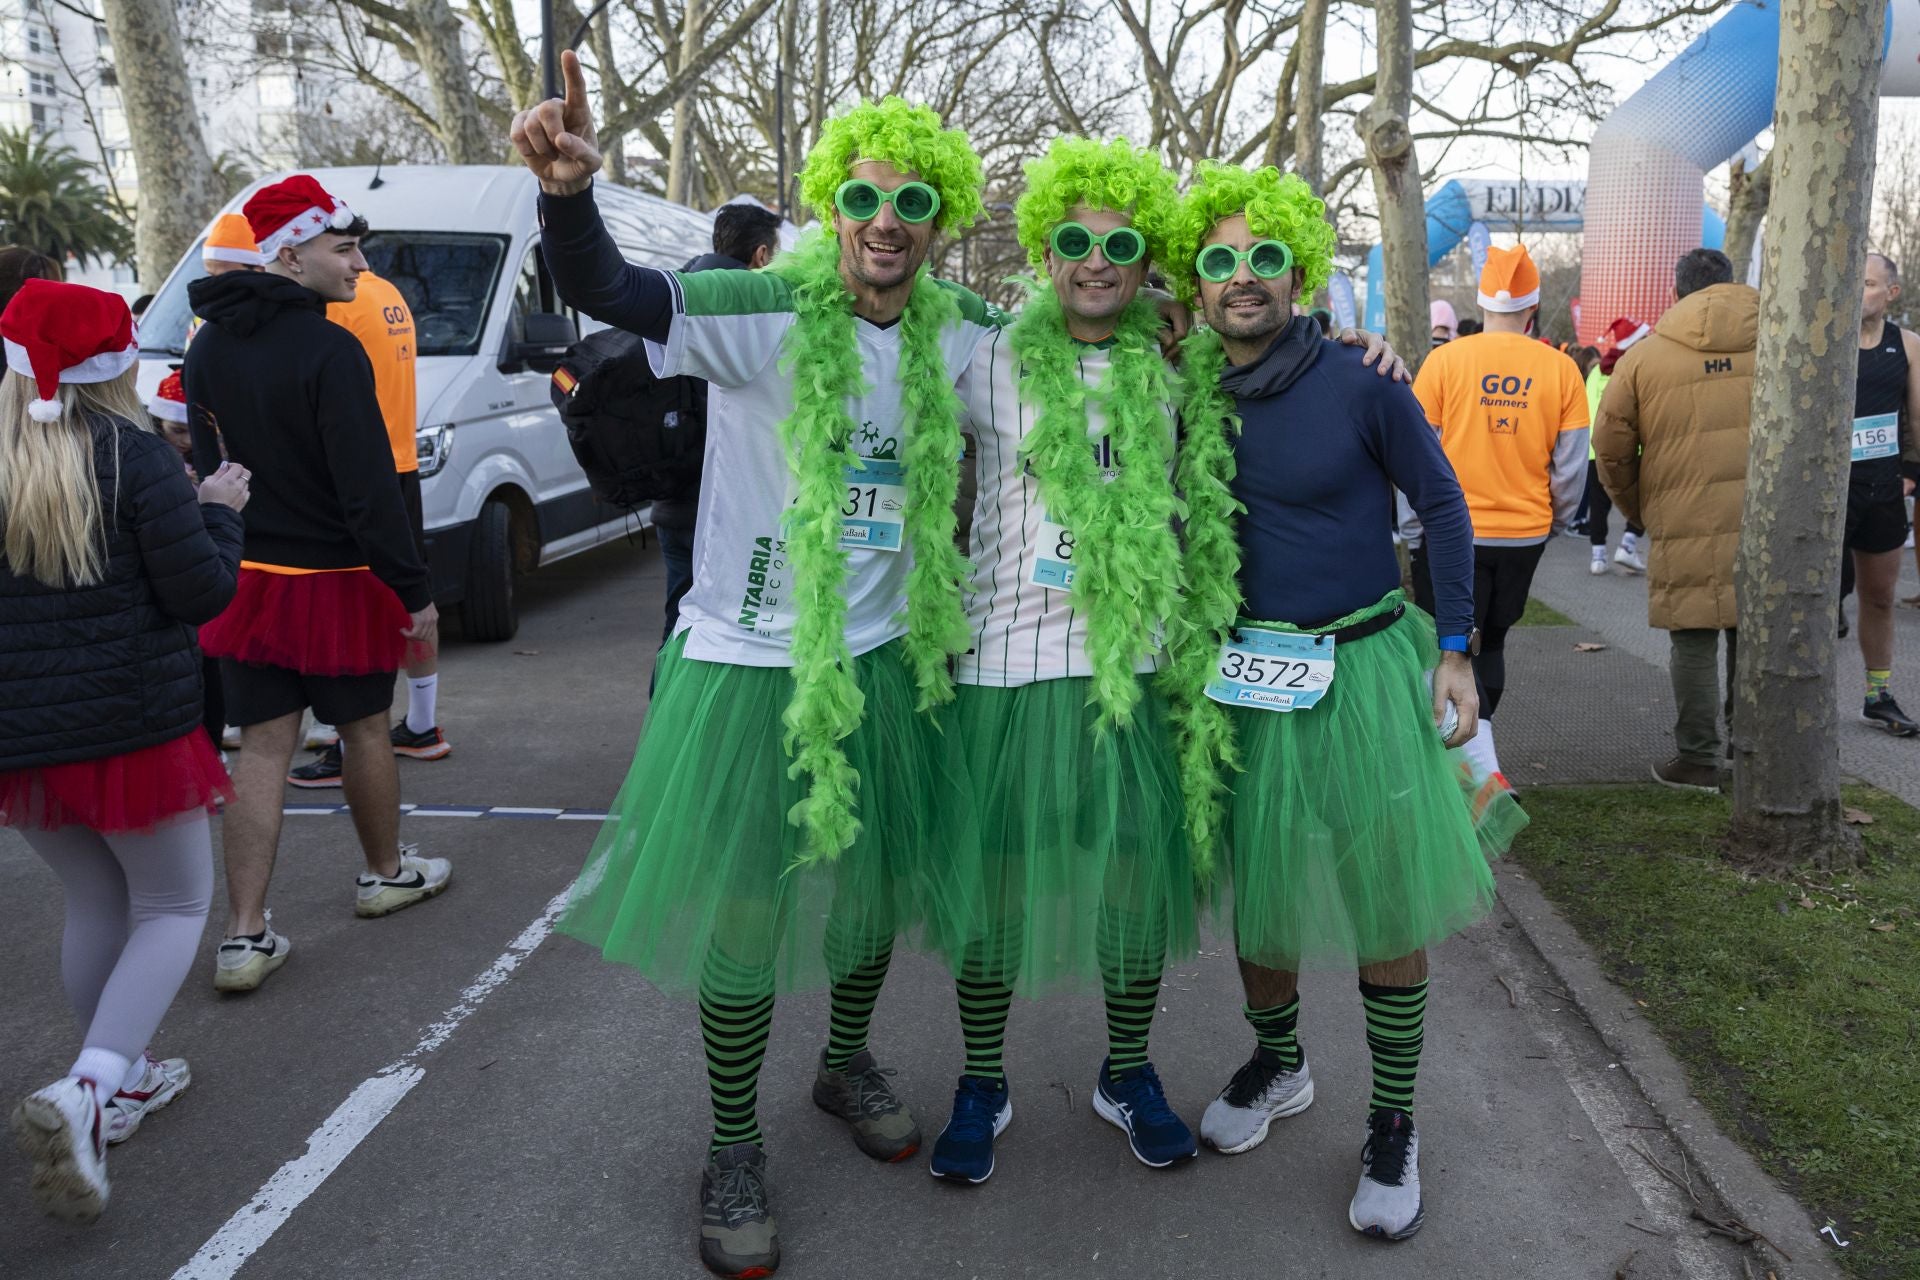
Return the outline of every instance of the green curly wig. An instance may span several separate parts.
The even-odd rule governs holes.
[[[1043,156],[1025,163],[1026,190],[1015,205],[1017,236],[1035,268],[1041,267],[1051,231],[1078,206],[1132,212],[1134,227],[1146,238],[1150,260],[1164,265],[1169,238],[1177,223],[1180,206],[1174,179],[1156,154],[1136,148],[1122,138],[1104,144],[1087,138],[1067,137],[1055,139]]]
[[[936,223],[941,230],[973,224],[983,215],[983,166],[963,130],[946,128],[932,109],[913,105],[894,95],[877,102],[862,102],[827,122],[800,175],[801,198],[823,222],[831,222],[835,212],[834,195],[860,161],[879,161],[919,177],[937,190],[942,200]]]
[[[1325,205],[1300,177],[1266,166],[1253,171],[1205,160],[1198,168],[1193,185],[1182,202],[1164,264],[1169,281],[1184,300],[1192,301],[1198,289],[1193,263],[1200,248],[1221,220],[1245,212],[1254,237],[1282,240],[1293,252],[1296,293],[1309,297],[1329,280],[1337,234],[1325,216]]]

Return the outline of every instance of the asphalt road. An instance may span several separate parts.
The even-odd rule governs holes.
[[[113,1155],[114,1201],[98,1225],[69,1228],[33,1212],[22,1160],[0,1146],[0,1276],[43,1277],[698,1277],[696,1181],[706,1137],[705,1083],[693,1013],[542,924],[581,864],[597,824],[556,815],[408,816],[404,836],[455,861],[454,885],[442,899],[380,922],[351,915],[355,847],[344,815],[289,816],[272,897],[276,926],[295,942],[289,965],[252,996],[217,998],[209,978],[224,905],[218,892],[204,956],[164,1025],[156,1048],[192,1060],[195,1086]],[[822,997],[782,1002],[760,1096],[789,1277],[1379,1277],[1740,1277],[1742,1251],[1707,1238],[1627,1143],[1662,1144],[1654,1117],[1503,910],[1437,952],[1419,1102],[1428,1224],[1411,1242],[1384,1246],[1346,1226],[1369,1083],[1358,998],[1351,975],[1309,977],[1301,1026],[1320,1100],[1254,1152],[1159,1173],[1139,1166],[1087,1101],[1104,1045],[1097,997],[1061,997],[1015,1007],[1008,1058],[1017,1114],[989,1185],[958,1191],[927,1177],[923,1158],[892,1167],[869,1162],[807,1096],[826,1017]],[[548,569],[527,584],[522,632],[508,645],[447,645],[440,719],[456,749],[442,763],[401,762],[406,801],[429,808],[599,810],[612,800],[639,728],[659,625],[661,570],[654,549],[621,545]],[[0,832],[0,891],[14,924],[0,939],[0,1099],[13,1099],[61,1073],[76,1045],[57,975],[60,900],[54,879],[11,833]],[[1219,945],[1168,972],[1153,1054],[1173,1101],[1192,1123],[1251,1047],[1230,956]],[[931,962],[901,957],[879,1007],[874,1046],[931,1134],[943,1123],[961,1053],[950,984]]]

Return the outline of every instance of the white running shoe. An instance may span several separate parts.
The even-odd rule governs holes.
[[[339,733],[335,727],[315,720],[309,727],[303,741],[306,750],[322,750],[332,746],[339,742]]]
[[[356,915],[365,918],[383,917],[436,896],[448,886],[451,871],[449,859],[419,856],[416,845],[402,845],[400,851],[400,865],[394,877],[382,877],[366,871],[357,876]]]
[[[38,1208],[57,1219],[83,1224],[95,1221],[107,1205],[110,1190],[105,1161],[107,1148],[103,1112],[94,1083],[68,1076],[25,1097],[13,1111],[11,1126],[20,1150],[33,1164],[30,1188]]]
[[[1604,548],[1596,548],[1593,552],[1590,562],[1589,573],[1595,576],[1606,575],[1609,571]]]
[[[1283,1070],[1278,1056],[1264,1049],[1257,1049],[1253,1057],[1237,1071],[1218,1097],[1206,1108],[1201,1125],[1201,1139],[1223,1154],[1239,1154],[1257,1146],[1267,1137],[1272,1120],[1299,1114],[1310,1106],[1315,1094],[1310,1072],[1304,1058],[1298,1071]]]
[[[219,745],[226,751],[238,751],[242,745],[242,730],[238,727],[230,725],[223,726]]]
[[[133,1136],[145,1117],[164,1108],[192,1083],[189,1065],[184,1058],[157,1060],[148,1053],[143,1058],[145,1073],[135,1089],[121,1088],[103,1107],[107,1145],[116,1145]]]
[[[1635,573],[1646,573],[1647,563],[1635,537],[1630,534],[1625,536],[1613,556],[1614,562]]]
[[[1418,1134],[1411,1117],[1404,1112],[1382,1109],[1369,1113],[1366,1140],[1363,1147],[1361,1176],[1348,1212],[1351,1227],[1374,1238],[1398,1241],[1412,1236],[1423,1225],[1424,1213],[1418,1170]]]
[[[257,989],[269,975],[286,962],[291,950],[290,940],[274,931],[268,911],[263,936],[258,940],[245,936],[231,936],[223,939],[216,952],[215,990],[223,992],[243,992]]]

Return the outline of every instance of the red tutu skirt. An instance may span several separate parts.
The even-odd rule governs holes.
[[[234,600],[216,619],[200,628],[199,641],[204,654],[252,665],[277,667],[312,676],[364,675],[396,671],[402,666],[407,644],[402,632],[411,625],[411,616],[393,590],[367,569],[294,575],[242,568]]]
[[[232,800],[234,788],[207,733],[197,726],[187,734],[167,742],[110,757],[0,773],[0,826],[51,830],[76,824],[107,835],[148,830],[184,812],[208,809],[216,798]]]

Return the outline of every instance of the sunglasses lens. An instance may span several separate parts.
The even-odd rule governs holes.
[[[881,194],[877,187],[864,181],[846,183],[840,190],[839,203],[842,212],[854,219],[864,221],[873,218],[877,213],[881,203]]]
[[[1202,250],[1196,261],[1197,270],[1202,277],[1213,282],[1221,282],[1229,279],[1236,273],[1239,258],[1233,249],[1223,245],[1215,245]]]
[[[1271,279],[1285,272],[1291,265],[1291,253],[1285,244],[1275,241],[1263,241],[1250,251],[1249,263],[1254,273],[1263,278]]]
[[[1056,228],[1053,238],[1053,247],[1060,256],[1073,261],[1083,260],[1090,254],[1093,242],[1091,234],[1085,227],[1077,223],[1068,222]]]
[[[937,207],[937,195],[931,187],[918,183],[908,183],[894,192],[894,208],[899,217],[904,221],[911,223],[923,222],[932,216]]]
[[[1124,266],[1137,262],[1144,256],[1146,248],[1144,238],[1131,228],[1120,228],[1108,234],[1104,246],[1104,254],[1113,265]]]

